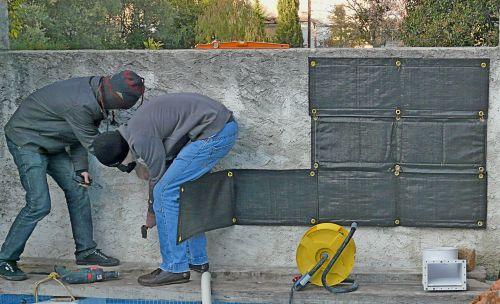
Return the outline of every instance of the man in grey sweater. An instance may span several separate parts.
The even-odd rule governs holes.
[[[96,156],[101,163],[110,166],[133,166],[129,163],[125,164],[129,152],[136,159],[142,159],[149,169],[150,183],[150,191],[154,200],[153,204],[158,230],[162,260],[160,267],[151,273],[139,277],[139,283],[145,286],[155,286],[188,282],[190,277],[190,269],[199,272],[208,271],[208,259],[206,251],[206,239],[204,234],[200,234],[178,244],[176,239],[178,221],[180,188],[181,184],[197,179],[212,169],[231,149],[236,141],[238,127],[230,111],[220,103],[208,97],[192,93],[178,93],[162,95],[149,101],[134,114],[127,124],[121,126],[118,131],[103,133],[96,137],[93,146]]]
[[[97,247],[93,239],[93,231],[90,202],[86,188],[92,182],[88,170],[88,151],[94,138],[98,133],[98,126],[111,109],[127,109],[132,107],[144,93],[143,79],[133,72],[127,70],[110,77],[80,77],[57,82],[35,91],[22,102],[5,127],[6,143],[18,169],[22,185],[26,192],[26,205],[21,210],[13,223],[0,251],[0,277],[10,280],[23,280],[27,278],[26,274],[18,268],[17,263],[28,239],[39,221],[50,212],[51,204],[46,175],[49,174],[63,190],[67,201],[73,234],[76,246],[76,262],[80,265],[97,264],[103,266],[112,266],[120,264],[117,259],[104,255]]]

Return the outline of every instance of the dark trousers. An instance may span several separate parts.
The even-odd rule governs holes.
[[[22,208],[11,227],[0,251],[0,260],[19,260],[20,256],[24,250],[26,243],[39,221],[49,214],[51,209],[51,202],[46,174],[50,175],[64,192],[68,207],[74,240],[76,245],[75,255],[80,258],[89,254],[97,247],[93,239],[93,231],[90,202],[87,190],[76,183],[73,179],[74,174],[72,162],[66,152],[54,154],[42,154],[18,146],[7,138],[7,146],[17,166],[22,185],[26,192],[26,205]]]

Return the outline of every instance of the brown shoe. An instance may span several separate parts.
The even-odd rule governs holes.
[[[149,287],[166,285],[184,283],[189,282],[190,276],[190,272],[177,273],[173,273],[165,271],[159,268],[148,274],[143,275],[138,278],[138,283],[143,286],[149,286]]]

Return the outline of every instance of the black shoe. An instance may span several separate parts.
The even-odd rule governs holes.
[[[143,286],[147,286],[149,287],[166,285],[184,283],[189,282],[190,276],[190,272],[177,273],[173,273],[165,271],[159,268],[148,274],[143,275],[138,278],[138,283]]]
[[[189,264],[189,269],[199,273],[203,273],[209,270],[209,263],[204,263],[206,264],[198,265]]]
[[[78,259],[77,257],[76,264],[79,265],[99,265],[97,266],[107,267],[116,266],[120,264],[119,260],[115,258],[107,256],[104,254],[98,249],[96,249],[90,254],[85,257]]]
[[[5,278],[3,279],[14,281],[19,281],[26,280],[27,276],[22,270],[18,268],[17,263],[16,261],[3,261],[1,262],[0,263],[0,277]]]

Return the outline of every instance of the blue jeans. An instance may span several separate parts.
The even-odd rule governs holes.
[[[206,239],[204,233],[196,235],[180,244],[176,243],[179,208],[180,186],[187,182],[195,180],[211,170],[232,148],[237,138],[238,126],[235,120],[227,123],[221,131],[209,138],[188,143],[180,152],[155,187],[153,192],[154,200],[153,207],[155,212],[162,258],[161,270],[178,273],[189,271],[189,264],[200,265],[208,262],[206,250]]]
[[[11,227],[0,251],[0,260],[8,260],[17,261],[24,250],[26,243],[39,221],[49,214],[51,209],[51,202],[46,173],[50,175],[64,192],[69,212],[73,235],[76,246],[75,254],[77,258],[86,256],[96,248],[96,244],[93,239],[93,231],[90,202],[87,190],[76,183],[73,179],[74,173],[73,166],[68,154],[64,152],[53,154],[43,154],[18,146],[7,138],[7,145],[10,152],[18,169],[22,185],[26,192],[26,205],[22,208]]]

